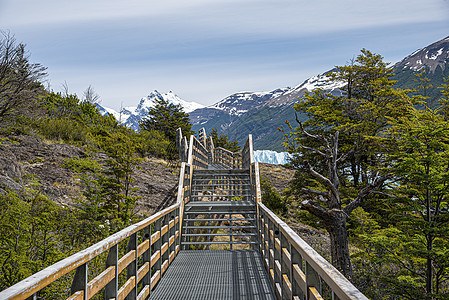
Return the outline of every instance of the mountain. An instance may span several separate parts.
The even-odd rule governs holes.
[[[231,95],[213,105],[204,108],[198,109],[190,113],[190,118],[193,125],[193,130],[198,130],[204,127],[208,133],[212,128],[216,128],[221,133],[225,133],[232,139],[237,139],[241,144],[245,142],[246,138],[249,133],[253,133],[253,140],[255,149],[266,149],[278,151],[283,151],[282,140],[283,135],[277,130],[278,126],[285,124],[285,120],[291,120],[295,118],[295,113],[293,106],[298,100],[298,98],[304,96],[305,92],[309,92],[316,88],[320,88],[337,95],[341,93],[339,89],[343,84],[330,83],[327,81],[326,72],[312,77],[293,88],[289,87],[276,89],[268,92],[242,92]],[[300,116],[302,120],[306,116]]]
[[[197,109],[203,108],[205,106],[198,103],[185,101],[179,97],[171,91],[167,93],[161,93],[154,89],[148,96],[142,98],[136,107],[132,106],[123,107],[120,112],[114,111],[116,110],[110,108],[104,107],[97,103],[96,105],[99,110],[101,114],[111,114],[118,120],[120,124],[124,124],[126,126],[135,130],[138,130],[140,121],[148,115],[148,109],[154,106],[154,99],[161,98],[167,101],[176,105],[181,105],[186,113],[189,113]]]
[[[283,151],[282,141],[283,135],[276,128],[285,124],[285,120],[294,120],[296,116],[293,107],[299,98],[303,97],[306,91],[310,91],[319,88],[336,95],[340,95],[343,83],[331,83],[327,81],[326,74],[334,70],[330,70],[324,73],[312,77],[295,87],[280,88],[269,92],[243,92],[234,94],[213,105],[193,111],[189,114],[195,131],[203,127],[208,131],[215,127],[221,133],[227,134],[230,139],[236,139],[243,145],[248,134],[252,132],[255,149]],[[433,88],[428,91],[431,98],[427,104],[434,107],[441,95],[438,87],[443,83],[443,78],[449,78],[449,37],[448,37],[414,52],[393,66],[395,75],[393,79],[398,81],[396,87],[401,88],[417,88],[419,84],[416,80],[416,74],[424,70],[426,71],[426,75],[431,81]],[[306,116],[299,115],[300,121],[306,120]]]
[[[419,71],[424,68],[428,69],[429,72],[434,73],[439,67],[443,70],[446,68],[449,62],[449,37],[447,37],[430,45],[414,52],[413,53],[394,65],[395,70],[402,70],[406,69],[414,71]]]
[[[396,76],[393,78],[399,82],[395,85],[400,88],[419,88],[420,82],[415,80],[417,74],[424,71],[429,79],[433,86],[429,91],[428,95],[430,99],[427,104],[432,107],[438,105],[437,101],[441,96],[440,90],[437,87],[441,86],[444,82],[443,78],[449,78],[449,36],[430,45],[414,52],[393,66]]]
[[[317,88],[324,90],[335,95],[340,95],[343,83],[331,83],[327,81],[326,74],[334,70],[330,70],[324,73],[311,77],[295,87],[280,88],[266,92],[241,92],[233,94],[210,106],[205,107],[197,103],[184,101],[172,92],[162,94],[154,90],[149,96],[142,98],[137,107],[126,107],[121,110],[121,114],[111,109],[98,105],[100,112],[113,114],[121,123],[136,130],[138,129],[138,122],[147,115],[148,108],[152,106],[152,98],[161,97],[172,103],[181,104],[189,115],[195,131],[204,127],[208,133],[212,128],[216,128],[220,134],[226,134],[231,140],[236,139],[243,145],[248,134],[253,133],[254,149],[284,151],[282,143],[283,134],[276,128],[285,124],[285,120],[294,120],[296,116],[293,106],[306,92],[310,92]],[[444,77],[449,77],[449,37],[448,37],[414,52],[393,66],[398,88],[418,88],[419,82],[415,81],[417,73],[426,70],[426,75],[431,81],[433,88],[428,92],[431,99],[428,104],[431,106],[437,103],[436,99],[440,98],[440,92],[437,87],[441,86]],[[299,115],[301,121],[305,120],[307,116]]]

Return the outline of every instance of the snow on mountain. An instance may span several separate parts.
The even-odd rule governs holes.
[[[414,71],[420,71],[423,67],[427,67],[430,72],[434,72],[439,65],[443,71],[449,63],[449,36],[428,46],[418,50],[414,52],[410,55],[406,57],[401,61],[394,65],[394,69],[410,69]]]
[[[241,92],[233,94],[225,98],[217,103],[213,105],[208,107],[220,110],[226,112],[232,116],[234,115],[239,116],[245,113],[249,110],[259,106],[263,104],[268,100],[283,94],[290,89],[288,88],[280,88],[275,90],[267,92]]]
[[[171,91],[167,93],[161,93],[154,89],[148,96],[142,98],[137,106],[131,106],[123,107],[119,113],[113,109],[109,108],[96,104],[99,110],[103,115],[108,113],[113,115],[119,122],[119,123],[124,125],[135,130],[138,130],[140,121],[147,116],[149,108],[154,107],[154,99],[161,98],[167,101],[176,105],[181,105],[186,113],[189,113],[197,109],[202,108],[205,106],[198,103],[185,101],[179,97]]]
[[[281,165],[288,163],[289,159],[291,158],[291,154],[290,154],[286,152],[278,152],[270,150],[255,150],[254,153],[254,158],[256,162],[266,163],[271,164],[283,164]]]
[[[343,82],[331,82],[329,81],[327,76],[326,75],[328,72],[320,74],[319,74],[308,79],[306,81],[299,85],[293,88],[291,91],[298,91],[303,90],[312,91],[318,88],[331,92],[337,89],[339,89],[343,87],[345,83]]]

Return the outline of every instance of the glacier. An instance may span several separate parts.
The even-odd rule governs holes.
[[[272,164],[287,164],[292,155],[287,152],[278,152],[270,150],[255,150],[254,153],[254,158],[256,162]]]

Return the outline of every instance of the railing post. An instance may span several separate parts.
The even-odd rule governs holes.
[[[311,299],[310,293],[310,289],[308,288],[312,287],[314,288],[319,292],[317,293],[322,294],[322,291],[321,280],[318,274],[310,265],[306,260],[305,266],[306,286],[306,300]]]
[[[108,267],[113,266],[115,267],[115,275],[113,279],[106,285],[105,290],[105,299],[117,298],[118,284],[118,267],[117,262],[118,264],[118,244],[117,244],[110,248],[106,262],[106,268],[110,268]]]
[[[293,269],[294,265],[298,265],[300,267],[301,271],[304,271],[303,261],[302,257],[298,251],[295,247],[291,246],[291,252],[290,250],[291,260],[290,271],[293,277]],[[304,293],[298,284],[298,282],[292,277],[291,283],[292,285],[292,293],[293,297],[298,296],[301,298],[299,299],[305,299],[305,295]]]
[[[291,262],[287,262],[287,257],[285,257],[284,249],[286,249],[289,254],[291,253],[291,249],[290,244],[281,231],[280,236],[280,240],[281,248],[280,252],[281,262],[281,279],[282,295],[282,299],[286,299],[289,300],[293,299],[291,291],[288,295],[285,291],[290,291],[291,287],[292,277],[291,267],[290,269]],[[284,275],[286,275],[290,283],[290,287],[286,285],[286,283],[284,279]],[[290,261],[291,259],[291,254],[290,256]]]
[[[37,300],[37,293],[34,293],[33,295],[27,298],[27,300]]]
[[[142,280],[143,286],[143,287],[148,286],[149,288],[149,294],[151,294],[151,254],[152,256],[151,247],[151,236],[152,234],[151,229],[151,225],[149,225],[145,228],[144,233],[144,241],[148,240],[149,244],[149,245],[148,249],[144,252],[143,257],[143,264],[149,263],[149,270]]]
[[[72,295],[78,291],[82,291],[83,293],[83,300],[87,300],[87,293],[88,273],[88,263],[86,262],[77,268],[76,271],[75,275],[72,282],[71,289],[71,293]]]
[[[135,278],[135,285],[133,289],[131,290],[126,299],[128,300],[132,300],[136,299],[137,295],[137,264],[138,260],[137,253],[137,232],[133,234],[132,234],[129,240],[127,248],[127,252],[134,250],[135,250],[135,254],[134,261],[131,262],[127,267],[127,279],[129,279],[134,276]]]

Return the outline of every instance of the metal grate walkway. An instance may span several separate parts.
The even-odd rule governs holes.
[[[206,251],[182,250],[177,256],[168,269],[155,289],[151,294],[150,299],[166,299],[168,300],[179,299],[275,299],[274,295],[270,282],[259,253],[254,250],[214,250]]]

